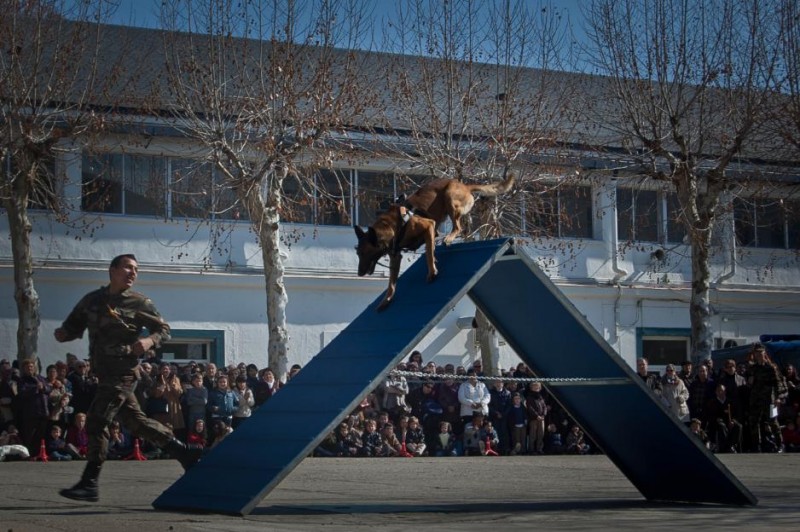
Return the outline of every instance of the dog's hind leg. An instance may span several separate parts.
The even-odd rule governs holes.
[[[437,277],[438,273],[435,262],[436,262],[434,252],[435,248],[436,228],[436,223],[432,220],[425,219],[424,222],[426,224],[424,236],[427,267],[428,269],[427,281],[431,282]]]

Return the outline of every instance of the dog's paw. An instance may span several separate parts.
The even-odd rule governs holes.
[[[392,300],[393,299],[384,299],[378,306],[376,310],[378,312],[380,312],[386,309],[391,304]]]
[[[432,282],[437,278],[439,274],[438,269],[431,274],[430,273],[427,277],[427,282]]]

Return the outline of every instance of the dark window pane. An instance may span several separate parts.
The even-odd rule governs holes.
[[[795,250],[800,250],[800,201],[790,201],[785,202],[786,208],[788,234],[788,240],[789,248]]]
[[[559,191],[560,207],[560,237],[593,238],[592,222],[593,220],[591,190],[591,186],[562,186]]]
[[[635,215],[634,228],[635,240],[639,241],[654,242],[658,242],[658,219],[659,205],[658,194],[656,191],[642,190],[638,190],[634,192],[634,205]]]
[[[296,223],[313,223],[313,193],[305,188],[302,183],[293,173],[285,178],[283,182],[283,207],[281,216],[284,221]]]
[[[171,181],[170,179],[172,217],[201,218],[209,217],[212,197],[212,176],[210,164],[184,159],[172,159],[171,164]]]
[[[358,225],[369,225],[375,221],[377,214],[385,210],[388,204],[395,200],[394,179],[392,174],[358,171],[358,192],[357,196],[358,214]]]
[[[107,154],[98,156],[84,155],[82,162],[82,188],[81,209],[88,212],[115,213],[122,214],[122,154]]]
[[[780,201],[774,200],[762,200],[758,202],[756,209],[756,235],[757,247],[762,248],[785,248],[784,235],[784,215],[783,208]]]
[[[321,225],[348,225],[352,224],[351,211],[351,187],[349,170],[338,171],[320,170],[317,176],[317,223]]]
[[[670,364],[679,365],[689,357],[688,348],[689,343],[688,338],[684,337],[665,338],[644,338],[642,342],[643,352],[643,356],[648,359],[649,365],[663,365]]]
[[[140,215],[150,215],[165,216],[165,162],[163,158],[142,156],[128,156],[125,168],[125,214]]]
[[[755,212],[755,205],[749,201],[741,199],[734,199],[734,218],[736,239],[739,246],[755,246],[755,230],[754,226]]]
[[[667,229],[666,242],[677,243],[683,242],[686,235],[686,230],[685,226],[681,221],[681,214],[682,208],[678,199],[677,194],[669,193],[667,196],[667,213],[668,217],[667,222]]]
[[[620,241],[634,241],[634,235],[633,220],[634,220],[633,197],[633,193],[632,189],[626,188],[617,188],[616,194],[617,212],[618,237]]]

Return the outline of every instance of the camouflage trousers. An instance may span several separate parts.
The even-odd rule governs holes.
[[[146,416],[142,410],[134,394],[135,382],[123,381],[105,384],[101,382],[97,389],[96,394],[87,414],[87,433],[89,437],[87,457],[89,461],[103,463],[106,459],[110,433],[108,427],[115,418],[135,436],[145,439],[160,447],[165,446],[174,436],[171,430],[162,424]]]
[[[776,418],[772,418],[770,411],[772,404],[771,402],[764,402],[760,403],[750,403],[747,413],[747,417],[751,450],[760,452],[762,444],[766,441],[767,436],[771,435],[778,446],[782,445],[782,433],[780,427]]]

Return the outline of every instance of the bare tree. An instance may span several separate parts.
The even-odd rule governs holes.
[[[172,111],[181,132],[196,142],[204,160],[210,163],[219,179],[208,194],[227,194],[236,200],[251,223],[261,249],[266,287],[266,304],[269,333],[268,362],[281,379],[288,370],[286,307],[288,298],[284,284],[284,268],[280,253],[280,223],[291,218],[290,197],[309,197],[302,192],[312,190],[314,182],[306,179],[308,166],[331,164],[330,148],[325,147],[358,118],[369,100],[359,69],[360,55],[352,51],[364,38],[361,22],[366,10],[358,0],[258,1],[229,2],[205,0],[168,2],[162,14],[167,29],[166,41],[169,95],[173,100],[161,104]],[[232,207],[215,203],[215,213]]]
[[[712,280],[709,265],[713,239],[721,215],[731,208],[725,197],[741,187],[741,176],[733,172],[735,164],[750,157],[766,157],[770,145],[760,145],[755,136],[768,102],[777,58],[777,2],[754,0],[702,0],[687,2],[680,0],[594,0],[587,14],[591,59],[600,73],[611,77],[585,106],[598,125],[598,145],[622,146],[631,162],[627,172],[673,187],[678,199],[677,217],[686,229],[691,255],[692,278],[690,316],[694,359],[709,358],[712,345],[710,290]]]
[[[65,200],[61,194],[64,176],[55,172],[55,159],[62,150],[62,141],[88,135],[100,125],[88,106],[102,89],[97,76],[100,50],[100,25],[89,23],[100,21],[108,14],[109,6],[103,1],[14,0],[3,2],[0,26],[0,139],[0,196],[9,224],[14,270],[15,300],[19,318],[17,334],[17,359],[36,357],[40,322],[40,302],[33,280],[33,258],[30,239],[32,226],[29,209],[41,209],[62,222],[67,220]]]
[[[568,105],[573,88],[559,72],[568,42],[567,19],[547,1],[539,4],[510,0],[495,2],[459,0],[441,3],[418,0],[401,4],[397,17],[384,30],[389,42],[383,47],[399,54],[386,70],[388,100],[392,102],[385,118],[384,148],[412,183],[428,177],[456,177],[469,181],[494,181],[514,171],[519,186],[499,201],[484,201],[473,210],[471,238],[487,238],[503,234],[539,236],[542,228],[533,222],[543,190],[558,184],[544,185],[544,175],[556,167],[543,154],[554,155],[562,147],[561,139],[571,131],[573,122]],[[498,357],[495,331],[479,311],[476,317],[484,367],[495,371]],[[533,163],[540,165],[537,172],[522,171]]]

